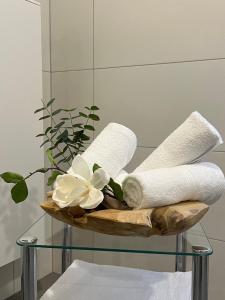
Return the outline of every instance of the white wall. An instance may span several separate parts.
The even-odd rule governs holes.
[[[1,143],[0,154],[1,158],[0,167],[0,172],[9,171],[15,171],[24,175],[36,168],[43,166],[44,162],[43,151],[39,148],[40,142],[34,136],[43,131],[43,123],[34,118],[33,111],[41,105],[42,91],[41,56],[41,35],[40,6],[23,0],[1,0],[0,11],[0,38],[1,42],[0,53],[0,101],[1,105],[0,112],[0,129]],[[27,201],[17,205],[11,200],[9,186],[0,180],[0,195],[1,199],[0,214],[0,299],[4,299],[14,293],[19,289],[19,282],[18,278],[20,270],[18,259],[20,255],[20,249],[16,244],[16,240],[43,212],[39,207],[39,202],[44,198],[44,183],[43,176],[38,175],[28,181],[30,193]]]
[[[101,109],[101,120],[99,130],[105,126],[109,121],[121,122],[135,131],[139,139],[139,145],[133,161],[129,169],[134,168],[139,163],[174,129],[194,110],[198,110],[216,126],[225,138],[224,116],[225,112],[225,91],[224,87],[225,69],[225,20],[224,15],[225,5],[224,1],[192,1],[127,0],[50,0],[50,64],[49,72],[52,94],[60,104],[64,103],[83,106],[92,103],[98,105]],[[225,289],[223,281],[225,274],[224,264],[225,260],[225,235],[224,231],[225,223],[225,199],[212,207],[203,221],[214,249],[214,254],[211,259],[210,270],[210,299],[225,299]],[[114,262],[130,265],[131,261],[143,267],[158,267],[172,270],[174,263],[170,257],[161,259],[137,255],[133,260],[127,258],[123,255],[100,254],[95,254],[94,260],[100,262]],[[225,170],[225,146],[209,155],[210,160],[217,163]]]

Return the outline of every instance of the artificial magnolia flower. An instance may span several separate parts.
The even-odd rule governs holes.
[[[61,175],[57,176],[55,184],[55,188],[53,194],[53,199],[60,208],[71,206],[79,206],[85,209],[92,209],[97,207],[103,200],[104,196],[101,190],[107,185],[110,179],[109,175],[101,168],[97,169],[96,171],[92,172],[88,165],[81,155],[77,155],[74,159],[71,168],[67,172],[68,174]]]

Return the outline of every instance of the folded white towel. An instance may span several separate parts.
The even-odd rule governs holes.
[[[134,173],[127,176],[123,183],[124,199],[130,207],[137,208],[144,208],[157,207],[176,203],[187,200],[198,200],[210,205],[217,201],[225,190],[225,181],[223,173],[218,166],[211,163],[203,162],[205,163],[199,163],[168,168],[155,169],[138,173]]]
[[[124,126],[116,123],[109,123],[96,138],[92,143],[82,155],[82,156],[91,168],[96,163],[106,170],[112,178],[115,178],[119,173],[130,161],[136,149],[137,144],[137,140],[135,134],[131,130]]]
[[[194,162],[199,159],[203,156],[208,152],[217,146],[223,143],[223,141],[219,133],[201,114],[197,112],[193,112],[185,121],[158,146],[142,164],[138,166],[134,172],[146,171],[146,170],[158,168],[171,167],[184,164],[188,164]]]
[[[48,299],[60,300],[64,299],[71,300],[107,300],[116,300],[120,299],[127,300],[191,300],[191,272],[182,273],[180,272],[173,273],[161,272],[156,272],[137,269],[122,267],[99,265],[84,262],[76,260],[47,292],[42,296],[41,300],[50,300]]]

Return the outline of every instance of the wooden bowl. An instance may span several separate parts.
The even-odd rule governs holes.
[[[172,205],[157,208],[136,210],[124,209],[117,209],[113,208],[97,210],[84,210],[79,207],[75,207],[59,208],[51,198],[52,194],[50,192],[47,199],[40,206],[51,216],[63,222],[73,226],[105,234],[125,236],[141,236],[148,237],[154,235],[172,235],[184,232],[200,221],[201,218],[205,215],[209,208],[206,204],[198,201],[187,201]],[[109,203],[111,201],[107,195],[103,202]]]

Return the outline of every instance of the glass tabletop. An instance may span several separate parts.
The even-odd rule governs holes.
[[[199,223],[184,233],[179,237],[183,240],[178,248],[176,242],[177,236],[150,236],[152,237],[117,236],[102,234],[72,227],[61,222],[53,218],[46,214],[45,214],[33,224],[18,238],[17,243],[20,246],[28,246],[26,242],[28,240],[32,242],[28,247],[65,249],[80,250],[118,252],[138,253],[151,254],[184,255],[190,256],[203,255],[211,255],[213,251],[205,232]],[[71,236],[70,243],[65,243],[65,232],[69,230]]]

